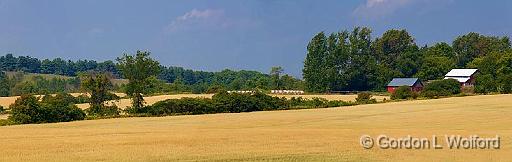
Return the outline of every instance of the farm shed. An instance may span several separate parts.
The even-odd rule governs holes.
[[[452,69],[451,71],[446,74],[444,79],[454,79],[458,81],[461,85],[461,87],[473,86],[475,82],[475,75],[478,71],[478,69]]]
[[[406,86],[410,87],[412,91],[417,92],[421,91],[423,88],[423,83],[417,78],[393,78],[391,82],[387,85],[387,91],[391,93],[393,93],[398,87],[402,86]]]

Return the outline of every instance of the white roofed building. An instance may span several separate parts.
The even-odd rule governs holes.
[[[452,69],[451,71],[446,74],[444,79],[453,79],[458,80],[462,87],[469,86],[473,86],[475,81],[475,75],[478,71],[478,69]]]

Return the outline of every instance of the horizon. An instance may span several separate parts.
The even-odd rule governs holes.
[[[200,71],[217,72],[225,69],[258,71],[267,74],[272,66],[280,66],[284,68],[284,72],[298,78],[302,78],[302,69],[308,43],[315,34],[322,31],[327,33],[351,29],[357,26],[367,26],[373,30],[372,39],[379,37],[388,29],[405,29],[414,37],[417,46],[430,45],[437,42],[445,42],[449,44],[458,36],[472,32],[480,33],[486,35],[511,37],[512,33],[512,22],[506,20],[512,19],[512,11],[506,9],[512,6],[511,1],[471,2],[452,0],[447,1],[437,0],[377,0],[355,1],[325,1],[321,3],[305,1],[221,1],[212,2],[192,1],[154,1],[150,3],[138,1],[82,1],[78,2],[56,1],[20,1],[0,0],[0,55],[11,53],[15,56],[29,56],[41,59],[51,59],[59,57],[68,60],[78,60],[113,61],[124,53],[134,54],[136,50],[147,50],[165,66],[175,66]]]

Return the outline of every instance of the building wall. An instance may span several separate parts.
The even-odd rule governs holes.
[[[417,85],[409,87],[411,91],[415,92],[419,92],[422,91],[423,87],[420,85]],[[394,93],[397,88],[398,88],[400,87],[393,86],[389,86],[388,85],[387,90],[389,93]]]

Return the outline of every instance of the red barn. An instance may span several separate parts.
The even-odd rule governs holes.
[[[417,78],[393,78],[393,79],[387,86],[387,91],[390,93],[394,93],[394,92],[398,87],[402,86],[406,86],[410,87],[412,91],[417,92],[421,91],[423,88],[423,83]]]

